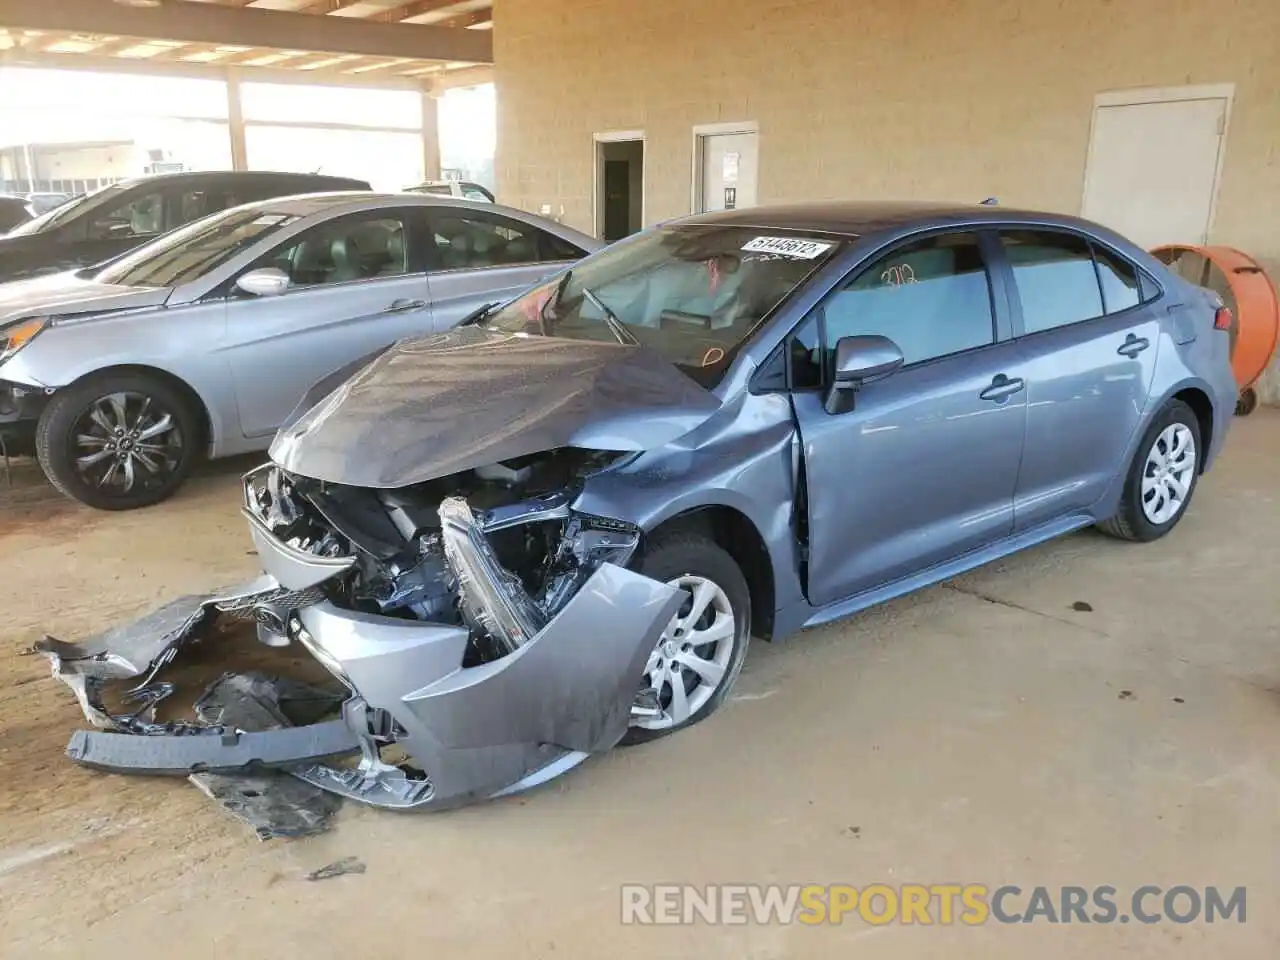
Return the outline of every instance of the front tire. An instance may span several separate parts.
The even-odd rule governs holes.
[[[42,413],[35,432],[36,456],[47,478],[62,494],[100,510],[129,510],[151,505],[166,499],[184,482],[198,455],[201,432],[201,418],[184,395],[159,378],[141,374],[108,374],[89,378],[58,392]]]
[[[1175,527],[1186,512],[1198,481],[1201,453],[1201,437],[1198,419],[1190,407],[1180,400],[1172,400],[1156,416],[1144,435],[1130,466],[1116,515],[1097,525],[1103,532],[1121,539],[1140,542],[1150,542],[1163,536]]]
[[[732,556],[707,536],[689,533],[676,533],[654,539],[644,557],[639,572],[653,579],[681,586],[691,595],[667,627],[647,663],[641,690],[661,709],[659,716],[635,717],[621,743],[627,745],[647,742],[680,731],[706,718],[724,702],[738,678],[747,651],[751,628],[751,603],[748,583]]]

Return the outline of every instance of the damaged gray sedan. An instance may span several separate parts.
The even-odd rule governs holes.
[[[519,791],[567,771],[591,754],[680,730],[710,715],[728,696],[752,636],[782,638],[1091,523],[1130,540],[1156,540],[1179,522],[1201,473],[1220,449],[1235,400],[1220,303],[1108,230],[1075,219],[981,207],[831,206],[732,211],[665,225],[598,253],[506,306],[482,311],[458,330],[397,344],[316,384],[275,439],[269,463],[244,477],[244,512],[265,573],[251,585],[174,602],[147,620],[75,646],[47,640],[41,647],[101,731],[77,734],[68,750],[77,761],[106,770],[165,773],[275,767],[345,797],[394,808],[438,808]],[[305,647],[347,690],[339,718],[269,730],[154,720],[154,705],[168,691],[156,674],[215,618],[251,617],[263,643]],[[135,713],[114,716],[100,698],[106,680],[134,679]]]

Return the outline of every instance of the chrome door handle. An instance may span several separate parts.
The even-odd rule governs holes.
[[[1126,338],[1125,342],[1117,349],[1117,353],[1126,357],[1133,358],[1150,346],[1149,340],[1130,333]]]
[[[991,385],[979,393],[980,399],[1002,403],[1010,397],[1024,389],[1025,383],[1021,378],[1010,378],[1003,374],[998,374],[993,379]]]
[[[398,299],[391,303],[384,312],[390,314],[409,312],[427,307],[427,302],[422,300]]]

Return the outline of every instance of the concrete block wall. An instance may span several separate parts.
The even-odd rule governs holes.
[[[690,212],[695,124],[748,120],[760,124],[760,202],[831,198],[976,199],[997,195],[1003,203],[1079,213],[1094,94],[1136,87],[1231,82],[1237,87],[1210,242],[1228,243],[1255,254],[1280,279],[1280,1],[1266,0],[814,0],[503,0],[496,5],[495,58],[498,99],[498,199],[534,210],[547,203],[574,226],[593,232],[594,132],[644,130],[647,223]],[[1266,396],[1280,403],[1280,370],[1272,369]]]

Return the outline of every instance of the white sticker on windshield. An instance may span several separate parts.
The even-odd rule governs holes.
[[[831,242],[782,237],[756,237],[740,248],[744,251],[768,253],[800,259],[815,259],[833,246]]]
[[[252,221],[252,225],[271,226],[278,225],[290,219],[289,215],[279,214],[266,214],[259,217]]]

